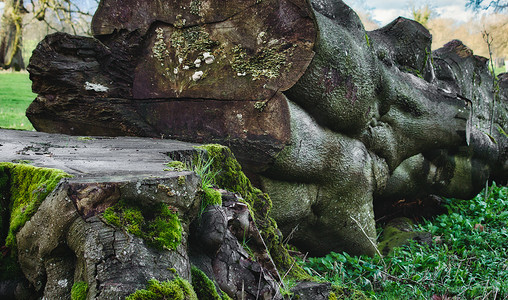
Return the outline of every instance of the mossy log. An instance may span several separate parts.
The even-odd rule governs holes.
[[[494,118],[490,112],[495,99],[486,60],[475,55],[462,43],[455,41],[436,51],[431,51],[431,35],[420,23],[400,17],[383,28],[367,33],[356,14],[341,0],[268,0],[252,1],[186,0],[176,1],[102,0],[92,23],[95,38],[77,37],[59,33],[47,37],[34,51],[29,69],[37,97],[26,113],[37,130],[73,134],[135,135],[229,145],[249,175],[273,200],[272,214],[285,234],[292,233],[293,243],[319,256],[332,251],[347,251],[352,254],[376,254],[374,206],[388,206],[402,198],[419,198],[423,193],[467,198],[477,192],[485,180],[506,181],[508,172],[507,156],[508,150],[506,101],[497,101]],[[500,99],[506,99],[506,91],[500,89]]]

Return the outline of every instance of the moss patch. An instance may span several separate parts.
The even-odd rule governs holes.
[[[120,202],[106,209],[102,217],[110,224],[123,229],[130,233],[143,239],[147,244],[160,250],[175,250],[177,246],[181,243],[182,235],[182,227],[175,209],[167,204],[159,204],[149,208],[141,207],[131,203],[121,200]]]
[[[192,284],[198,298],[199,299],[221,300],[222,298],[217,291],[213,282],[213,281],[208,278],[205,273],[193,265],[191,268]]]
[[[258,189],[253,187],[250,181],[244,174],[240,165],[229,148],[218,144],[203,145],[195,148],[206,151],[211,161],[210,172],[216,173],[215,180],[215,184],[221,188],[240,194],[243,198],[245,203],[249,206],[256,224],[260,231],[270,253],[278,269],[285,273],[289,270],[289,275],[297,279],[310,279],[310,277],[301,267],[294,263],[294,259],[289,254],[287,250],[282,243],[282,237],[275,221],[269,216],[269,212],[272,206],[271,200],[267,194]]]
[[[422,240],[422,241],[431,239],[430,234],[422,232],[413,232],[413,223],[410,219],[406,218],[398,218],[389,222],[385,227],[383,231],[383,236],[378,246],[378,249],[382,255],[386,256],[391,254],[393,250],[409,243],[412,239]]]
[[[16,239],[15,235],[21,228],[35,213],[42,202],[51,191],[53,191],[62,178],[71,176],[60,170],[34,167],[29,165],[9,163],[1,162],[0,167],[0,239],[5,240],[4,244],[7,248],[3,250],[0,256],[0,280],[17,278],[23,276],[17,260]]]
[[[328,298],[330,300],[342,299],[361,300],[367,300],[372,299],[364,293],[364,292],[346,287],[341,287],[336,285],[332,285],[332,290],[329,295]]]
[[[61,170],[45,168],[39,168],[24,164],[0,163],[0,190],[2,193],[2,208],[4,209],[8,198],[8,203],[10,215],[9,227],[7,233],[5,244],[8,247],[15,247],[16,243],[15,239],[15,235],[19,230],[35,213],[42,202],[46,197],[56,186],[62,178],[71,176]]]
[[[222,197],[221,193],[217,190],[210,187],[202,187],[203,193],[201,204],[201,212],[205,211],[206,208],[211,205],[216,205],[221,206],[222,204]]]
[[[169,168],[165,169],[165,171],[174,171],[179,172],[189,170],[188,168],[183,162],[179,161],[172,161],[168,163],[165,165]]]
[[[82,281],[78,281],[73,284],[71,291],[71,300],[85,300],[87,296],[88,290],[88,285],[86,282]]]
[[[154,279],[149,280],[148,283],[147,289],[139,290],[130,295],[125,298],[127,300],[161,300],[165,299],[184,300],[198,300],[197,296],[189,282],[179,277],[178,277],[170,281],[166,281],[160,282]]]

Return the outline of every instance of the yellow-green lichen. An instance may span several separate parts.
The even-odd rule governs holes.
[[[182,228],[176,209],[166,204],[161,203],[152,207],[140,207],[134,204],[121,200],[120,202],[106,209],[103,216],[107,223],[125,230],[130,233],[143,239],[149,245],[158,249],[175,250],[180,243],[182,238]]]
[[[209,35],[205,30],[198,26],[187,28],[177,29],[171,34],[170,41],[171,48],[174,48],[175,55],[180,65],[187,66],[192,69],[197,67],[196,60],[203,58],[204,61],[203,53],[211,53],[219,46],[218,42],[210,39]]]
[[[71,300],[85,300],[87,296],[88,290],[88,285],[86,282],[82,281],[78,281],[73,284],[71,291]]]
[[[251,182],[244,174],[240,165],[229,148],[218,144],[203,145],[195,148],[205,150],[211,160],[210,171],[216,173],[214,182],[218,187],[240,194],[249,208],[266,244],[272,258],[279,269],[284,272],[289,272],[290,276],[300,279],[309,279],[308,275],[301,267],[294,263],[294,259],[289,254],[286,248],[283,246],[280,233],[277,228],[276,222],[269,216],[269,212],[272,206],[271,200],[267,194],[252,186]]]
[[[156,35],[156,39],[153,47],[152,48],[152,52],[155,58],[162,64],[165,62],[165,57],[169,56],[169,53],[168,48],[165,41],[164,30],[161,28],[157,28],[155,29]]]
[[[179,177],[178,175],[177,183],[178,181],[178,185],[185,185],[186,181],[186,177],[184,175],[180,175]]]
[[[174,280],[159,282],[158,280],[152,279],[148,281],[147,289],[138,290],[124,299],[128,300],[162,300],[166,299],[179,300],[196,300],[198,299],[192,287],[188,281],[177,276]]]
[[[255,101],[254,108],[260,112],[263,112],[264,109],[267,105],[267,101],[257,101],[256,103]]]
[[[252,76],[252,80],[258,80],[264,78],[270,79],[278,77],[281,73],[291,66],[287,62],[287,57],[293,55],[294,46],[291,44],[287,44],[278,42],[273,45],[260,47],[255,53],[251,54],[241,45],[236,45],[232,50],[232,57],[231,66],[238,76],[244,76],[248,75]]]
[[[190,10],[189,8],[190,13],[198,16],[201,16],[201,1],[199,0],[191,0],[190,5]]]

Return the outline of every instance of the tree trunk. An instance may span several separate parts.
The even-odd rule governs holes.
[[[1,19],[0,38],[0,68],[6,69],[13,68],[18,71],[25,68],[22,56],[22,15],[25,11],[23,4],[23,0],[6,0],[5,2],[4,11]]]

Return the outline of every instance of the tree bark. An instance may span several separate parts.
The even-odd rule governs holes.
[[[25,11],[23,4],[23,0],[5,0],[4,12],[1,19],[0,36],[0,68],[6,69],[13,68],[18,71],[25,68],[25,65],[22,56],[22,15]]]

